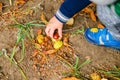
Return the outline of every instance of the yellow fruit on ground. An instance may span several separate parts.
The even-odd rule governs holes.
[[[54,49],[58,49],[62,47],[63,43],[62,41],[58,40],[59,41],[55,41],[53,45]]]

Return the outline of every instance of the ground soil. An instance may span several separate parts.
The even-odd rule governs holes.
[[[69,37],[69,43],[74,51],[72,52],[68,52],[66,55],[62,56],[61,57],[55,54],[47,55],[47,61],[46,63],[42,63],[38,65],[37,69],[34,69],[33,64],[33,59],[31,59],[31,55],[34,50],[34,48],[32,44],[26,45],[26,52],[23,61],[20,63],[19,64],[26,75],[28,80],[62,80],[60,79],[66,76],[61,75],[65,72],[68,71],[69,67],[64,65],[63,60],[62,64],[60,59],[65,60],[72,64],[76,63],[75,62],[75,56],[78,56],[79,58],[79,63],[81,63],[87,59],[91,59],[91,63],[90,63],[85,66],[81,68],[82,75],[88,78],[90,77],[89,75],[94,72],[96,72],[96,68],[99,69],[113,69],[113,65],[120,66],[120,51],[114,49],[108,48],[101,46],[94,45],[87,42],[82,33],[72,35],[71,32],[75,31],[77,26],[77,29],[81,29],[81,26],[88,27],[96,27],[97,22],[92,21],[90,18],[88,18],[87,14],[85,14],[80,16],[80,15],[75,18],[75,22],[73,26],[69,28],[65,28],[63,34],[70,34]],[[1,13],[0,22],[0,50],[6,50],[8,55],[10,55],[12,51],[16,41],[17,33],[18,32],[17,29],[10,26],[7,26],[13,23],[15,23],[11,21],[11,18],[3,16],[4,13],[9,13],[9,11],[10,9],[16,7],[14,6],[9,6],[9,1],[7,0],[0,0],[0,2],[2,2],[4,7]],[[44,13],[48,20],[53,16],[55,12],[58,8],[62,2],[59,0],[29,0],[29,1],[25,3],[25,5],[19,7],[19,9],[24,10],[30,8],[35,9],[35,13],[34,11],[33,15],[21,15],[25,17],[20,18],[17,18],[18,21],[22,23],[27,22],[34,20],[38,20],[40,19],[40,15],[44,12]],[[24,80],[24,78],[22,77],[20,72],[18,68],[14,63],[10,65],[10,61],[5,57],[7,56],[3,55],[1,56],[0,57],[0,80]],[[20,54],[20,46],[18,46],[17,49],[15,56],[15,59],[19,60],[21,55]],[[36,30],[41,28],[36,27],[38,28],[33,28],[34,34],[36,34]],[[86,21],[87,23],[87,25],[83,22]],[[12,0],[13,4],[15,2]],[[71,29],[73,30],[68,30]],[[75,30],[74,28],[75,26]],[[74,53],[74,57],[73,55]]]

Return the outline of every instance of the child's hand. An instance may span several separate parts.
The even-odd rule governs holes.
[[[62,38],[62,31],[63,23],[62,23],[55,18],[57,17],[53,17],[53,19],[52,17],[48,24],[45,30],[46,34],[52,38],[53,38],[54,31],[57,29],[58,31],[59,37]]]

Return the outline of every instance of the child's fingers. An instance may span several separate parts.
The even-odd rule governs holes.
[[[51,28],[48,35],[52,38],[53,38],[53,33],[54,35],[55,28]]]
[[[58,33],[60,37],[61,39],[62,37],[62,28],[58,28]]]
[[[48,27],[46,27],[45,31],[46,35],[48,35],[49,37],[50,28]]]

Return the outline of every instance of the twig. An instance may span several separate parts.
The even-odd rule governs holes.
[[[9,0],[10,6],[12,6],[12,0]]]

